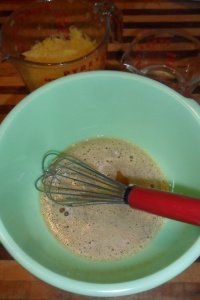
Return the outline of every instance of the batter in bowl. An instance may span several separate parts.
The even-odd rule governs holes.
[[[66,248],[76,254],[92,260],[107,260],[120,259],[137,253],[145,247],[157,233],[164,222],[163,218],[148,213],[135,210],[124,204],[111,205],[109,204],[84,206],[71,208],[55,204],[44,195],[41,195],[41,209],[45,222],[52,233]],[[100,137],[78,143],[72,146],[65,151],[66,153],[82,160],[109,177],[119,180],[126,184],[133,183],[145,186],[164,190],[168,190],[168,185],[162,172],[154,160],[145,152],[137,146],[125,141],[111,138]]]

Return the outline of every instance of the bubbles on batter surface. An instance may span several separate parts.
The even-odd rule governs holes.
[[[144,248],[158,232],[163,223],[163,218],[132,209],[127,205],[95,205],[71,208],[60,206],[53,203],[44,196],[41,199],[41,207],[43,216],[48,227],[55,237],[68,249],[74,253],[89,259],[98,260],[105,260],[120,259],[127,256],[136,254]],[[67,153],[86,162],[99,171],[126,184],[133,183],[160,189],[167,190],[168,186],[162,173],[158,166],[147,153],[138,147],[122,140],[100,137],[75,144],[66,150]]]

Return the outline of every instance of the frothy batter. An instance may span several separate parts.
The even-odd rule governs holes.
[[[119,259],[136,253],[140,251],[146,246],[159,230],[163,222],[163,218],[133,209],[124,204],[120,205],[95,205],[71,208],[58,205],[47,199],[43,194],[41,200],[41,207],[43,216],[48,227],[55,237],[69,250],[88,259],[99,260]],[[101,137],[77,143],[65,151],[67,153],[86,162],[102,173],[125,183],[134,183],[149,187],[154,187],[160,189],[167,190],[168,186],[160,169],[150,156],[141,149],[132,144],[122,140]]]

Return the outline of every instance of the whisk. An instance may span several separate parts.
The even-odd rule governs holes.
[[[35,185],[38,190],[46,194],[49,199],[61,205],[72,206],[104,204],[128,204],[130,207],[151,213],[168,218],[196,225],[200,225],[200,199],[193,198],[182,195],[178,195],[170,192],[162,191],[151,188],[147,188],[135,185],[126,185],[110,178],[99,172],[83,162],[71,156],[54,152],[48,152],[43,158],[42,164],[43,174],[36,180]]]

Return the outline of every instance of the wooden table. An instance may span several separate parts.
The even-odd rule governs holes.
[[[124,19],[123,42],[121,50],[115,48],[113,44],[109,44],[109,56],[108,64],[109,66],[118,64],[117,60],[133,38],[135,38],[139,33],[148,29],[165,28],[169,29],[182,28],[200,40],[200,2],[190,0],[186,1],[178,0],[171,1],[165,0],[116,0],[116,3],[123,12]],[[30,274],[14,261],[1,244],[0,246],[0,299],[16,299],[21,300],[26,299],[54,300],[58,299],[83,300],[91,299],[91,298],[68,293],[50,286],[40,281]],[[124,297],[116,297],[112,299],[137,300],[200,300],[200,258],[190,267],[186,271],[167,283],[150,291],[136,295]],[[12,65],[4,62],[0,64],[0,122],[9,112],[28,92],[23,83],[20,77]],[[7,18],[11,12],[27,2],[26,0],[0,0],[0,26]],[[200,88],[196,88],[194,97],[200,104]]]

